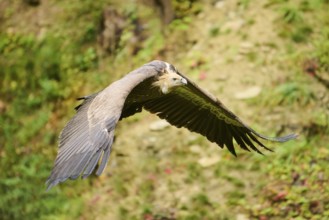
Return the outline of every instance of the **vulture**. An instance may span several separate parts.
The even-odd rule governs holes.
[[[80,98],[84,102],[76,107],[76,115],[66,124],[59,137],[59,150],[51,173],[46,183],[49,189],[59,183],[69,179],[75,179],[79,177],[86,178],[97,168],[96,174],[100,175],[106,166],[109,158],[113,142],[115,127],[120,120],[142,111],[144,109],[166,120],[171,124],[179,128],[184,127],[193,132],[199,133],[222,148],[226,147],[232,154],[236,156],[233,140],[244,150],[260,152],[259,147],[269,150],[259,139],[280,142],[284,142],[296,138],[295,133],[282,137],[267,137],[258,133],[244,123],[215,97],[202,89],[181,73],[171,64],[157,60],[146,64],[139,68],[129,73],[119,80],[114,82],[98,93]]]

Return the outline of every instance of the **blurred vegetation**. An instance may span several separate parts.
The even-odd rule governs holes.
[[[117,77],[116,74],[123,74],[135,66],[153,59],[160,49],[164,48],[163,35],[159,15],[155,13],[147,5],[139,5],[136,1],[126,4],[119,1],[97,1],[87,0],[82,3],[73,1],[58,2],[54,1],[5,1],[1,2],[1,17],[2,23],[0,27],[0,77],[1,87],[0,110],[1,114],[0,165],[2,171],[0,175],[0,213],[1,219],[20,219],[53,218],[50,216],[60,216],[65,213],[71,217],[78,217],[83,209],[83,202],[78,199],[88,183],[82,183],[79,194],[65,187],[64,193],[59,193],[61,189],[56,189],[46,193],[44,183],[52,167],[52,161],[56,154],[57,137],[67,118],[67,112],[73,112],[73,97],[82,96],[89,86],[98,89]],[[119,42],[119,47],[114,55],[100,58],[97,45],[97,36],[99,32],[102,11],[109,6],[116,8],[126,17],[128,23]],[[127,58],[131,56],[131,46],[129,40],[134,34],[133,24],[136,19],[147,20],[146,39],[138,43],[142,50],[127,64]],[[174,2],[180,12],[179,17],[186,18],[192,9],[193,2],[186,1]],[[37,18],[30,17],[36,12],[38,6],[47,15]],[[110,71],[112,75],[99,73],[107,72],[116,66],[122,67],[120,71]],[[105,67],[99,63],[116,63]],[[39,23],[40,27],[36,26],[33,22]]]
[[[92,180],[69,182],[46,193],[44,183],[50,172],[57,150],[57,136],[65,123],[73,113],[74,98],[85,95],[90,91],[96,91],[105,86],[110,82],[134,68],[153,59],[165,59],[180,51],[185,51],[190,44],[185,42],[191,24],[203,10],[202,2],[191,0],[176,0],[172,1],[175,16],[168,26],[161,25],[161,15],[149,4],[132,1],[127,4],[113,0],[92,1],[88,0],[81,2],[71,1],[17,1],[3,0],[0,4],[0,114],[0,219],[68,219],[93,215],[84,213],[88,204],[81,199],[90,189]],[[225,194],[229,203],[225,205],[215,203],[207,194],[202,192],[191,195],[190,202],[180,207],[181,213],[178,217],[168,211],[158,210],[152,203],[152,193],[155,186],[154,181],[148,180],[139,185],[141,201],[140,206],[122,207],[118,212],[121,219],[216,219],[231,219],[230,212],[222,206],[239,207],[257,219],[281,218],[322,219],[329,216],[329,189],[327,185],[329,175],[327,168],[329,155],[328,142],[328,101],[317,96],[318,90],[309,83],[310,79],[317,83],[317,77],[328,79],[329,66],[329,2],[325,0],[268,0],[266,6],[277,12],[277,32],[287,50],[281,58],[286,65],[281,70],[291,72],[291,76],[273,85],[273,90],[269,90],[250,102],[268,106],[295,106],[295,108],[315,108],[309,120],[300,125],[307,135],[298,144],[294,155],[287,149],[295,143],[289,143],[281,150],[272,155],[274,161],[261,167],[264,158],[256,156],[248,156],[242,155],[242,159],[252,160],[254,164],[249,167],[236,167],[235,163],[227,158],[224,152],[224,159],[220,162],[211,175],[232,183],[237,189],[246,187],[237,177],[222,174],[225,169],[239,169],[243,172],[257,171],[268,174],[268,184],[259,187],[259,192],[252,192],[261,202],[261,206],[250,205],[243,193],[233,190]],[[104,53],[99,45],[100,24],[103,10],[109,6],[115,8],[126,22],[117,46],[113,54]],[[202,184],[207,185],[207,178],[201,165],[191,163],[185,170],[187,184],[192,184],[199,177]],[[117,199],[124,198],[129,190],[124,186],[125,178],[118,171],[113,181]],[[310,73],[302,67],[307,60],[312,60],[314,71]],[[216,26],[209,31],[211,37],[218,37],[221,33],[220,28]],[[243,10],[249,10],[251,1],[243,0],[238,3]],[[180,151],[173,157],[184,158],[190,152]],[[44,15],[36,14],[38,7],[43,7]],[[175,181],[168,179],[168,185],[175,188]],[[197,160],[196,156],[190,156],[192,161]],[[156,173],[158,170],[145,170]]]
[[[51,146],[55,146],[59,130],[57,128],[59,120],[67,110],[62,103],[71,95],[75,96],[75,91],[79,90],[84,80],[84,74],[97,66],[96,53],[92,47],[81,50],[77,44],[68,46],[63,38],[50,34],[39,39],[36,35],[7,30],[0,33],[0,50],[2,55],[0,59],[1,73],[1,102],[2,106],[1,123],[1,158],[0,163],[2,171],[0,175],[1,196],[0,203],[0,216],[4,219],[19,219],[25,216],[32,219],[56,213],[60,213],[64,210],[72,212],[73,215],[78,214],[80,208],[68,210],[68,202],[63,195],[52,192],[45,192],[44,183],[52,166],[48,159],[55,154]],[[82,204],[76,202],[77,207]]]

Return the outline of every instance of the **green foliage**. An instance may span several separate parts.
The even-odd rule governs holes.
[[[250,0],[239,0],[238,4],[244,9],[248,8],[249,4],[250,4]]]
[[[327,26],[322,29],[322,30],[318,40],[315,43],[316,49],[314,53],[314,55],[317,59],[318,60],[320,65],[324,70],[328,72],[329,70],[329,29]],[[329,19],[329,16],[328,17]]]
[[[101,13],[104,8],[117,1],[95,1],[87,0],[78,3],[71,1],[59,1],[50,6],[54,10],[63,11],[50,20],[51,25],[45,24],[45,34],[34,30],[35,26],[17,16],[18,1],[6,8],[1,18],[8,19],[16,15],[16,22],[27,29],[16,28],[14,22],[1,24],[0,31],[0,126],[0,213],[1,219],[59,219],[86,218],[92,216],[87,212],[96,207],[89,204],[83,191],[92,191],[88,181],[66,182],[64,186],[59,186],[46,193],[44,183],[49,173],[57,151],[57,137],[65,122],[73,114],[74,98],[107,84],[111,79],[130,70],[134,67],[157,57],[166,58],[164,48],[172,47],[170,55],[180,52],[169,59],[175,60],[187,48],[191,46],[186,39],[197,14],[203,10],[202,4],[196,1],[174,0],[175,20],[163,30],[158,19],[154,17],[154,12],[133,3],[126,5],[117,2],[116,7],[126,15],[131,24],[139,18],[145,23],[144,37],[138,43],[138,52],[132,57],[131,40],[134,36],[134,26],[127,26],[120,40],[118,52],[115,57],[99,57],[96,42]],[[268,157],[250,156],[241,153],[239,159],[240,163],[225,151],[215,152],[221,155],[219,162],[211,167],[204,167],[198,163],[209,143],[205,138],[189,140],[183,145],[169,147],[163,155],[154,155],[150,149],[142,150],[150,160],[138,159],[142,168],[134,167],[123,171],[119,170],[109,179],[111,187],[108,199],[120,203],[117,210],[112,210],[122,219],[230,219],[236,215],[231,210],[251,212],[251,216],[260,219],[264,217],[283,219],[289,218],[322,219],[328,217],[329,189],[326,185],[329,174],[326,168],[329,155],[326,135],[328,131],[326,114],[317,110],[309,116],[316,125],[303,128],[309,133],[298,142],[292,142]],[[328,0],[270,0],[266,6],[278,9],[278,31],[282,41],[289,49],[282,62],[286,65],[284,70],[292,74],[290,78],[275,85],[253,101],[263,103],[267,108],[280,105],[299,108],[313,107],[317,109],[318,96],[316,90],[312,90],[298,63],[310,55],[316,59],[323,70],[329,70]],[[194,51],[190,58],[185,59],[191,75],[197,76],[199,72],[212,66],[206,57],[208,51]],[[163,175],[160,157],[170,157],[171,168]],[[213,25],[208,31],[209,37],[220,37],[220,27]],[[205,146],[199,153],[192,154],[187,147],[192,145]],[[245,10],[249,10],[253,0],[239,0],[239,4]],[[253,51],[245,55],[250,62],[255,62],[258,58]],[[311,52],[304,54],[296,49],[305,46],[312,48]],[[278,45],[274,49],[279,52],[282,43],[269,41],[269,44]],[[254,194],[255,203],[247,201],[248,193]],[[158,190],[164,183],[166,193],[157,195]],[[135,176],[139,176],[139,183],[130,182]],[[248,192],[252,184],[257,184],[253,192]],[[104,207],[97,210],[106,210],[107,205],[96,204]],[[250,20],[248,25],[254,25],[254,21]],[[264,174],[269,179],[263,180]]]
[[[285,22],[289,24],[295,24],[303,21],[302,15],[299,9],[299,8],[294,5],[283,5],[281,9],[282,17]]]
[[[321,139],[315,139],[311,142],[301,142],[294,146],[291,144],[286,149],[293,146],[295,154],[289,150],[285,150],[277,153],[277,154],[270,164],[268,164],[265,171],[268,175],[268,184],[262,190],[265,201],[259,201],[263,205],[251,207],[252,217],[259,218],[264,215],[268,218],[296,218],[296,217],[308,219],[308,218],[321,219],[329,217],[328,208],[328,199],[329,187],[325,183],[329,174],[326,168],[327,160],[329,153],[328,148],[319,141]],[[309,148],[310,145],[317,147]],[[281,166],[283,162],[286,166]]]
[[[185,19],[190,16],[194,14],[194,15],[200,13],[202,10],[202,3],[197,1],[198,0],[175,0],[173,1],[173,5],[175,12],[176,18],[181,19]]]
[[[44,183],[51,169],[56,152],[57,136],[67,117],[62,116],[76,104],[63,101],[70,97],[77,97],[83,95],[83,84],[96,87],[99,82],[104,83],[102,79],[96,75],[92,78],[93,71],[97,68],[100,61],[96,50],[97,34],[102,11],[110,1],[92,1],[86,0],[83,4],[70,2],[57,3],[56,7],[66,9],[61,13],[56,14],[56,20],[50,28],[41,35],[36,35],[28,28],[34,28],[33,24],[26,24],[27,30],[19,31],[1,26],[0,39],[0,71],[1,77],[0,102],[5,104],[5,111],[0,117],[1,128],[0,147],[0,164],[1,170],[6,170],[0,174],[0,215],[2,219],[41,219],[65,216],[75,217],[79,215],[84,203],[66,187],[62,190],[58,187],[46,193]],[[119,7],[124,12],[130,12],[130,19],[142,19],[149,20],[146,39],[141,47],[146,49],[140,51],[133,62],[144,63],[152,59],[163,46],[163,38],[158,20],[153,18],[150,10],[139,13],[137,5],[129,4]],[[119,66],[124,62],[122,69],[129,68],[126,64],[127,56],[131,56],[128,47],[134,30],[129,26],[125,32],[126,36],[121,43],[120,50],[124,53],[121,60],[119,56],[115,65]],[[147,198],[152,190],[152,183],[148,181],[141,185],[143,195]],[[124,184],[118,180],[118,191],[125,195]],[[6,14],[6,19],[16,16],[14,12]],[[11,6],[14,11],[19,4]],[[10,12],[10,7],[5,11]]]
[[[1,33],[0,38],[0,49],[1,53],[0,64],[2,75],[0,92],[3,96],[1,100],[7,104],[5,113],[0,116],[3,135],[0,165],[2,170],[7,170],[0,173],[0,191],[1,195],[0,202],[0,214],[3,219],[19,219],[23,216],[30,219],[50,215],[57,212],[63,212],[66,203],[65,196],[52,192],[46,192],[44,182],[49,173],[52,164],[44,154],[49,146],[54,145],[58,131],[48,128],[52,116],[51,114],[57,101],[71,94],[70,87],[73,83],[71,75],[81,70],[86,70],[91,67],[95,57],[90,58],[90,52],[81,55],[83,62],[77,62],[73,59],[74,55],[70,48],[63,48],[61,39],[47,36],[43,39],[38,39],[32,35],[23,35],[11,33]]]
[[[212,27],[209,31],[209,35],[212,37],[215,37],[219,35],[220,33],[220,28],[218,26],[214,26],[216,27]]]
[[[312,100],[316,99],[314,94],[306,85],[299,82],[287,82],[282,84],[275,88],[271,95],[272,98],[271,98],[267,96],[263,99],[268,101],[266,101],[268,105],[290,105],[297,104],[303,106],[308,105]]]
[[[315,22],[314,17],[315,15],[319,19],[327,20],[327,15],[323,12],[327,10],[329,5],[325,1],[319,0],[315,0],[307,1],[301,0],[303,1],[271,1],[277,7],[280,14],[278,21],[283,23],[280,26],[279,36],[290,39],[296,43],[306,43],[314,32],[313,28],[315,24],[312,23]]]
[[[202,10],[202,5],[200,2],[193,0],[175,0],[174,2],[173,0],[173,5],[175,13],[175,19],[171,22],[169,26],[169,30],[181,30],[185,31],[189,29],[189,26],[192,20],[192,16],[197,14],[201,12]]]
[[[34,219],[42,218],[70,211],[70,216],[75,217],[81,209],[81,203],[76,202],[71,205],[65,194],[55,191],[46,192],[45,181],[51,169],[52,163],[50,158],[54,158],[58,133],[56,115],[52,114],[59,106],[58,101],[69,96],[80,87],[84,79],[82,73],[94,69],[97,64],[97,58],[95,50],[91,47],[81,48],[74,44],[68,46],[66,40],[58,34],[49,34],[39,37],[33,34],[27,34],[11,31],[1,31],[0,38],[0,58],[1,86],[0,90],[1,100],[5,105],[5,111],[0,117],[2,136],[0,141],[1,149],[0,169],[7,171],[0,174],[0,215],[2,219],[19,219],[23,218]],[[81,78],[77,84],[75,78]]]
[[[188,31],[187,30],[189,29],[190,19],[186,18],[184,19],[175,19],[175,20],[171,22],[170,27],[175,30],[175,29],[180,30]]]

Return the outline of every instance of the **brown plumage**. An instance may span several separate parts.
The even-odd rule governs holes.
[[[287,136],[278,138],[272,138],[261,135],[246,125],[220,102],[217,98],[201,89],[194,83],[177,71],[175,67],[165,62],[159,61],[153,61],[131,72],[119,80],[113,83],[103,90],[96,94],[80,98],[84,100],[82,104],[76,107],[77,113],[68,123],[60,134],[59,143],[59,151],[51,174],[47,181],[48,189],[55,185],[68,179],[77,179],[80,175],[84,178],[90,176],[98,163],[97,176],[102,173],[108,161],[113,141],[115,127],[118,121],[145,109],[150,112],[155,114],[177,127],[184,127],[205,136],[209,141],[217,143],[222,148],[226,147],[232,154],[236,155],[233,140],[243,149],[248,151],[252,150],[261,153],[257,146],[270,150],[257,139],[259,138],[272,141],[283,142],[296,138],[295,133]]]

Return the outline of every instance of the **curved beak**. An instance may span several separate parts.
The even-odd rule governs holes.
[[[186,79],[185,78],[181,78],[181,83],[185,85],[187,85],[188,84]]]

